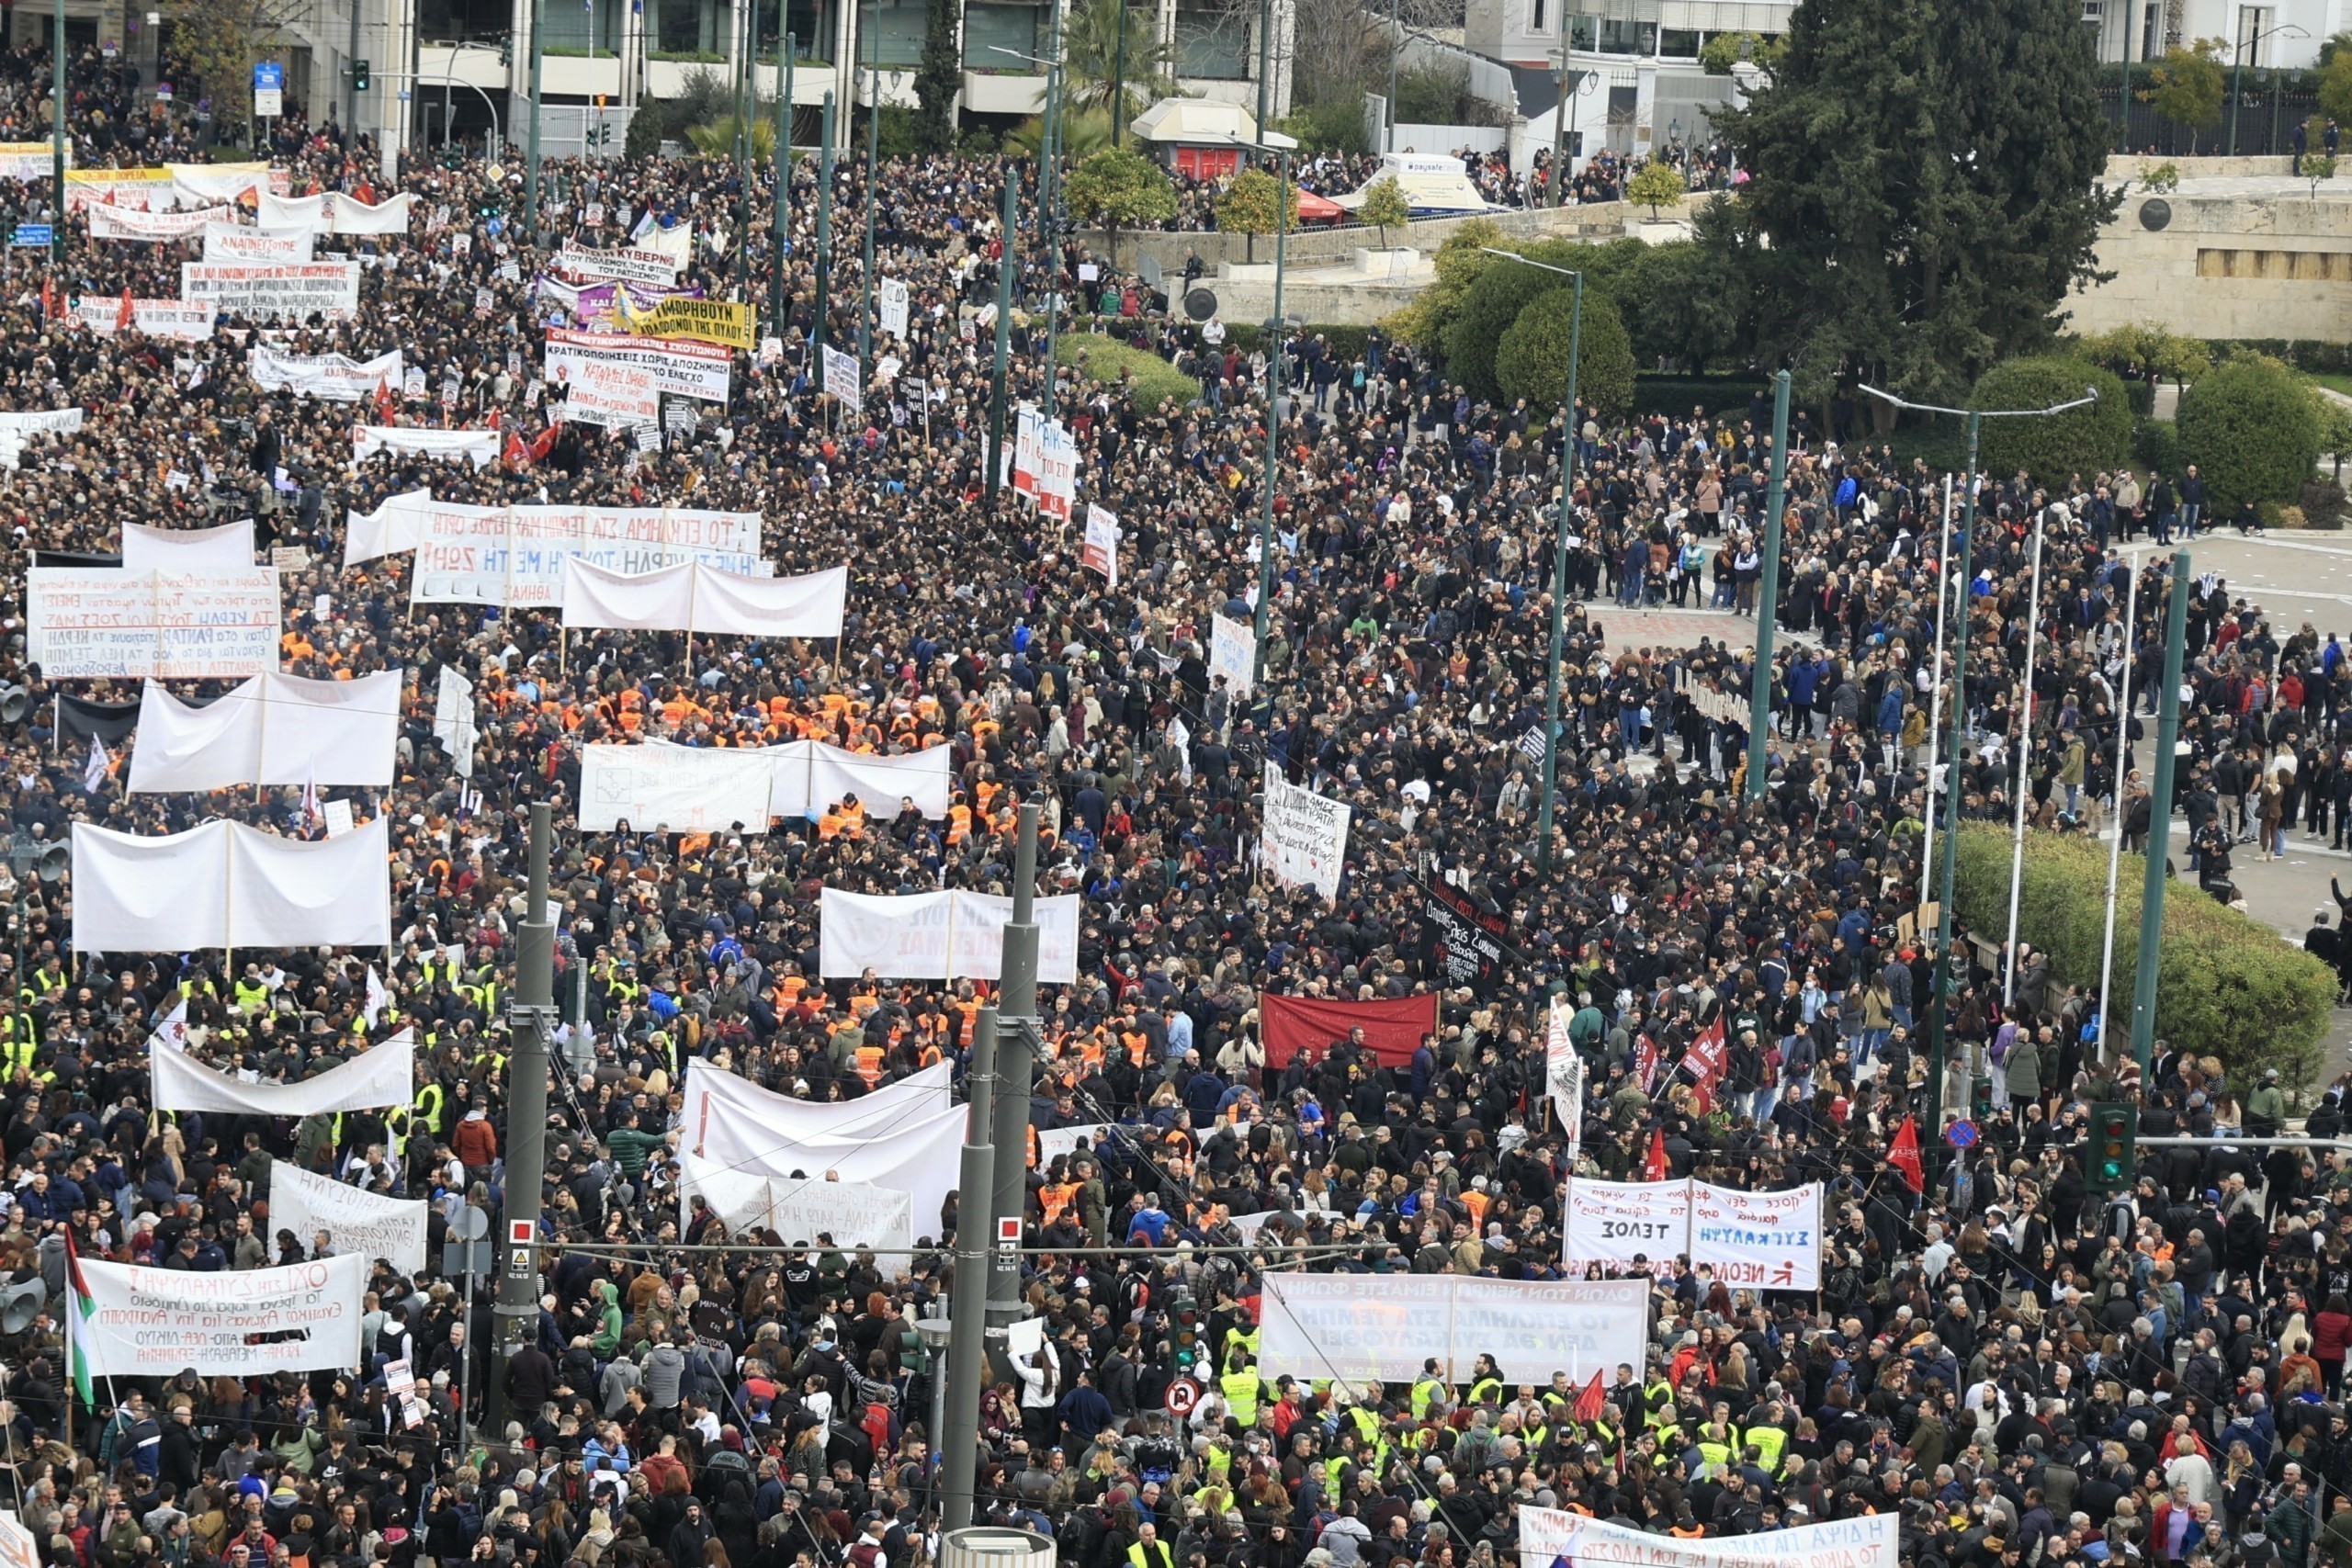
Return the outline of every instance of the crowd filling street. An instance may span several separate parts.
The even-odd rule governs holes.
[[[1973,959],[1955,984],[1949,1082],[1929,1086],[1921,884],[1948,476],[1800,425],[1789,460],[1769,777],[1748,805],[1745,728],[1770,462],[1769,407],[1622,418],[1474,401],[1438,364],[1380,335],[1344,356],[1310,327],[1273,352],[1212,351],[1180,316],[1107,324],[1197,378],[1202,396],[1148,405],[1044,354],[1048,298],[1094,295],[1110,258],[1069,231],[1041,248],[1034,164],[927,156],[836,167],[826,258],[816,245],[819,164],[796,166],[784,320],[770,320],[773,188],[722,160],[551,162],[531,234],[520,158],[406,162],[331,124],[277,121],[269,152],[290,192],[413,193],[408,231],[322,243],[365,264],[352,320],[221,320],[209,337],[156,337],[65,300],[175,299],[198,242],[90,239],[70,213],[61,260],[17,270],[0,304],[0,405],[80,409],[78,431],[33,431],[1,480],[0,681],[24,689],[0,735],[0,817],[12,839],[62,841],[76,821],[159,834],[226,818],[299,838],[326,830],[297,786],[130,795],[134,681],[51,679],[28,659],[25,571],[38,551],[104,556],[128,525],[194,529],[249,515],[283,558],[282,670],[408,681],[395,783],[329,792],[390,825],[391,950],[83,953],[70,941],[72,882],[0,870],[11,981],[0,989],[0,1257],[48,1300],[0,1340],[0,1493],[49,1568],[913,1568],[937,1552],[936,1363],[913,1322],[944,1310],[957,1206],[915,1214],[909,1251],[764,1234],[681,1200],[682,1078],[721,1070],[812,1101],[854,1100],[944,1061],[960,1080],[990,986],[820,976],[819,890],[1008,892],[1018,807],[1042,807],[1039,892],[1080,898],[1076,983],[1045,987],[1037,1132],[1115,1123],[1035,1168],[1023,1284],[1044,1346],[997,1369],[983,1394],[981,1515],[1050,1535],[1075,1568],[1490,1568],[1520,1554],[1520,1510],[1556,1506],[1686,1541],[1899,1516],[1903,1558],[1924,1568],[2307,1567],[2352,1561],[2352,1167],[2340,1154],[2146,1150],[2136,1190],[2088,1193],[2073,1145],[2092,1100],[2136,1097],[2143,1131],[2227,1134],[2284,1126],[2276,1072],[2251,1077],[2159,1044],[2144,1077],[2089,1044],[2101,999],[2018,953],[2014,1003]],[[2195,526],[2193,475],[2086,475],[2049,492],[1986,474],[1963,616],[1977,650],[1962,686],[1964,813],[2012,818],[2030,549],[2045,518],[2027,815],[2060,832],[2187,817],[2196,862],[2226,897],[2231,857],[2342,844],[2352,666],[2335,632],[2276,619],[2216,579],[2195,588],[2177,799],[2117,782],[2118,723],[2154,725],[2167,588],[2115,547],[2135,534]],[[1599,1398],[1564,1370],[1492,1348],[1386,1385],[1259,1362],[1259,1304],[1270,1273],[1549,1279],[1603,1271],[1564,1253],[1564,1181],[1694,1176],[1737,1188],[1826,1183],[1819,1292],[1735,1289],[1675,1258],[1657,1258],[1645,1360],[1608,1370]],[[848,621],[837,640],[572,630],[553,613],[411,601],[406,554],[345,566],[345,518],[428,489],[437,501],[754,510],[780,575],[849,564]],[[369,1259],[361,1362],[336,1371],[98,1379],[84,1400],[68,1365],[76,1260],[200,1272],[300,1262],[322,1250],[271,1221],[272,1161],[430,1204],[428,1268]],[[736,354],[728,398],[655,440],[572,418],[541,370],[543,328],[575,323],[540,285],[563,242],[610,250],[684,225],[688,283],[758,304],[774,353]],[[828,742],[861,752],[949,748],[954,805],[942,819],[894,799],[833,799],[765,831],[581,833],[583,745]],[[507,1123],[526,820],[535,801],[557,828],[557,995],[567,1010],[551,1092],[535,1342],[493,1360],[491,1280],[449,1271],[444,1247],[471,1205],[497,1220],[514,1129]],[[407,1029],[418,1043],[413,1103],[298,1119],[163,1111],[151,1096],[149,1035],[181,1005],[197,1059],[266,1084],[299,1082]],[[1075,442],[1079,514],[1069,524],[987,484],[999,272],[1013,266],[1012,400],[1048,402]],[[1337,897],[1281,884],[1258,865],[1264,784],[1276,774],[1353,808]],[[1438,996],[1435,1031],[1403,1053],[1344,1037],[1270,1061],[1261,1002]],[[190,155],[185,105],[153,118],[95,59],[74,73],[74,131],[126,164]],[[248,360],[258,347],[364,360],[398,349],[413,381],[351,402],[266,392]],[[904,333],[873,321],[862,407],[826,394],[812,340],[856,352],[862,226],[910,298]],[[1555,510],[1564,440],[1575,442],[1557,794],[1542,806]],[[1251,621],[1269,450],[1274,559],[1254,691],[1209,669],[1214,617]],[[1586,1073],[1579,1147],[1545,1102],[1545,998],[1564,997]],[[354,427],[496,427],[498,461],[354,451]],[[1433,887],[1492,919],[1501,956],[1473,975],[1430,940]],[[1681,606],[1721,618],[1690,646],[1640,646],[1603,634],[1607,606]],[[470,779],[435,733],[435,671],[473,681],[481,707]],[[0,62],[0,138],[42,134],[46,57]],[[1088,503],[1117,514],[1115,586],[1082,558]],[[1930,1154],[1924,1191],[1887,1161],[1907,1117]],[[1680,1060],[1724,1025],[1724,1068],[1703,1097]],[[2314,1131],[2341,1127],[2341,1081],[2301,1104]],[[1010,261],[999,217],[1008,167],[1024,176]],[[1954,1148],[1929,1115],[1932,1088],[1974,1139]]]

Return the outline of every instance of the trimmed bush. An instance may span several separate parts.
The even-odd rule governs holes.
[[[2169,475],[2178,475],[2182,467],[2177,425],[2173,422],[2150,418],[2140,421],[2135,427],[2132,445],[2133,454],[2141,463],[2154,472]]]
[[[2193,1055],[2218,1056],[2233,1083],[2249,1084],[2260,1068],[2276,1066],[2290,1089],[2312,1084],[2338,987],[2334,970],[2262,925],[2211,899],[2188,881],[2175,880],[2166,891],[2157,986],[2155,1035]],[[2019,919],[2020,940],[2048,953],[2056,983],[2097,988],[2101,963],[2108,851],[2095,840],[2034,832],[2027,837]],[[1997,937],[2007,927],[2011,840],[2007,829],[1970,822],[1962,828],[1955,870],[1956,914],[1969,928]],[[2110,1046],[2124,1032],[2135,974],[2144,862],[2126,856],[2118,879],[2112,998],[2108,1032]]]
[[[1528,304],[1502,336],[1494,355],[1495,378],[1503,400],[1524,398],[1537,411],[1556,407],[1565,395],[1576,298],[1571,288],[1555,288]],[[1604,414],[1621,413],[1632,404],[1634,383],[1634,363],[1628,335],[1613,301],[1605,294],[1587,288],[1577,360],[1578,401]]]
[[[1126,385],[1131,402],[1140,413],[1156,410],[1163,400],[1173,399],[1181,408],[1198,400],[1200,383],[1158,355],[1106,335],[1071,332],[1057,338],[1055,359],[1064,367],[1080,367],[1082,377],[1116,388]]]
[[[1983,473],[2003,479],[2023,469],[2044,484],[2057,484],[2077,471],[2086,479],[2130,456],[2134,408],[2120,378],[2110,371],[2071,357],[2053,356],[2011,359],[1991,368],[1977,383],[1971,405],[1981,409],[2025,409],[2043,407],[2082,397],[2086,387],[2097,389],[2098,402],[2050,418],[1989,419],[1982,423],[1979,443]]]
[[[2182,461],[2197,465],[2208,490],[2210,516],[2222,520],[2233,515],[2244,502],[2296,498],[2312,475],[2322,448],[2321,421],[2307,384],[2282,363],[2247,355],[2227,362],[2191,384],[2182,394],[2177,422]]]

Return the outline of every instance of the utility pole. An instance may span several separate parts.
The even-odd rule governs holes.
[[[1039,805],[1029,801],[1020,806],[1010,921],[1004,931],[999,998],[998,1055],[994,1108],[990,1123],[993,1145],[992,1199],[987,1210],[989,1235],[1004,1220],[1020,1221],[1024,1214],[1030,1103],[1035,1079],[1035,1059],[1030,1044],[1037,1027],[1036,995],[1039,937],[1034,909]],[[1023,1316],[1018,1252],[1000,1246],[994,1251],[987,1294],[988,1316],[1000,1325]],[[963,1208],[959,1201],[958,1240],[964,1236]]]
[[[362,46],[361,0],[349,0],[350,9],[349,34],[345,73],[345,132],[355,142],[357,136],[357,80],[356,64],[359,50]]]
[[[770,321],[781,344],[788,302],[789,242],[789,206],[791,177],[791,136],[794,58],[797,51],[797,36],[781,30],[789,0],[778,0],[783,56],[780,65],[780,90],[775,109],[775,191],[772,238],[772,278]]]
[[[877,204],[879,110],[881,107],[878,51],[878,6],[873,29],[875,40],[866,74],[869,99],[867,132],[868,149],[863,200],[864,222],[858,342],[858,353],[862,377],[870,356],[872,308],[875,262],[876,210]]]
[[[541,172],[541,109],[543,85],[543,0],[530,0],[530,49],[528,76],[529,121],[526,140],[526,168],[525,228],[526,243],[537,243]]]
[[[67,199],[65,185],[68,104],[64,0],[55,0],[53,14],[52,58],[52,136],[53,195],[52,229],[51,248],[53,260],[62,266],[64,259]],[[60,288],[66,289],[66,281],[61,276]],[[20,984],[23,978],[20,965],[17,978]],[[66,309],[71,309],[69,291]]]
[[[1017,210],[1020,190],[1017,166],[1008,161],[1003,164],[1005,181],[1001,219],[993,362],[989,441],[984,481],[985,497],[992,504],[997,498],[1001,483],[1007,414],[1010,319],[1012,306],[1013,276],[1017,263]]]
[[[1253,609],[1253,694],[1263,704],[1269,734],[1273,717],[1273,705],[1265,689],[1265,663],[1274,579],[1274,502],[1279,483],[1283,387],[1286,358],[1284,308],[1284,283],[1287,232],[1292,224],[1296,198],[1290,184],[1288,153],[1277,151],[1277,243],[1269,355],[1270,395],[1267,415],[1260,533],[1260,554],[1256,604]]]
[[[978,1012],[967,1071],[967,1122],[961,1157],[953,1290],[950,1298],[951,1328],[945,1378],[945,1413],[940,1440],[944,1501],[942,1528],[949,1531],[970,1525],[974,1514],[980,1390],[987,1376],[985,1290],[981,1282],[989,1272],[989,1238],[992,1232],[988,1198],[992,1189],[991,1117],[996,1078],[998,1010],[989,1006]]]
[[[1270,130],[1267,121],[1269,112],[1272,55],[1272,17],[1271,0],[1260,0],[1258,31],[1259,57],[1253,141],[1262,143]],[[1264,154],[1261,147],[1253,156],[1254,164]]]
[[[1129,5],[1126,0],[1119,0],[1119,20],[1114,57],[1114,87],[1111,135],[1111,147],[1115,151],[1122,147],[1125,118],[1125,70]]]
[[[835,120],[835,95],[829,90],[823,99],[815,277],[815,316],[809,367],[821,390],[823,375],[822,354],[826,335],[831,254],[831,213],[833,179],[833,149]]]
[[[508,1010],[511,1036],[507,1092],[507,1154],[495,1320],[497,1330],[487,1394],[488,1430],[503,1433],[507,1417],[503,1375],[509,1357],[537,1337],[538,1320],[537,1235],[545,1161],[548,1046],[557,1021],[553,998],[553,925],[548,919],[549,863],[553,835],[549,807],[542,801],[532,803],[528,851],[528,902],[517,945],[516,998]]]
[[[2153,1047],[2163,918],[2167,887],[2167,868],[2175,761],[2180,718],[2180,693],[2191,570],[2190,553],[2185,549],[2175,552],[2166,619],[2159,722],[2153,766],[2150,834],[2147,848],[2132,1020],[2132,1044],[2144,1083]]]
[[[1920,1140],[1923,1152],[1935,1146],[1941,1137],[1948,1050],[1948,1017],[1952,977],[1953,913],[1962,775],[1961,754],[1965,733],[1967,704],[1960,697],[1964,693],[1970,622],[1967,594],[1970,582],[1981,415],[1972,411],[1966,417],[1966,475],[1956,567],[1950,564],[1959,598],[1955,604],[1951,682],[1954,699],[1951,704],[1951,730],[1947,751],[1944,819],[1949,838],[1939,874],[1938,938],[1928,1016],[1928,1118]]]
[[[1750,804],[1762,799],[1767,781],[1767,741],[1770,715],[1770,702],[1780,558],[1781,553],[1785,495],[1786,449],[1791,374],[1784,368],[1776,373],[1771,460],[1768,492],[1766,530],[1761,563],[1758,612],[1753,670],[1745,796]]]

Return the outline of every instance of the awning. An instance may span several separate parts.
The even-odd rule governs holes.
[[[1336,222],[1345,216],[1345,209],[1338,202],[1301,187],[1297,193],[1297,208],[1300,220],[1306,222]]]

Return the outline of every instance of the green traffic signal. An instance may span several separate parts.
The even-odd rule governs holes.
[[[2137,1107],[2127,1104],[2102,1101],[2090,1107],[2086,1163],[2086,1185],[2093,1191],[2106,1193],[2130,1190],[2136,1167]]]
[[[367,92],[370,85],[370,62],[365,59],[356,59],[352,65],[352,83],[355,92]]]

